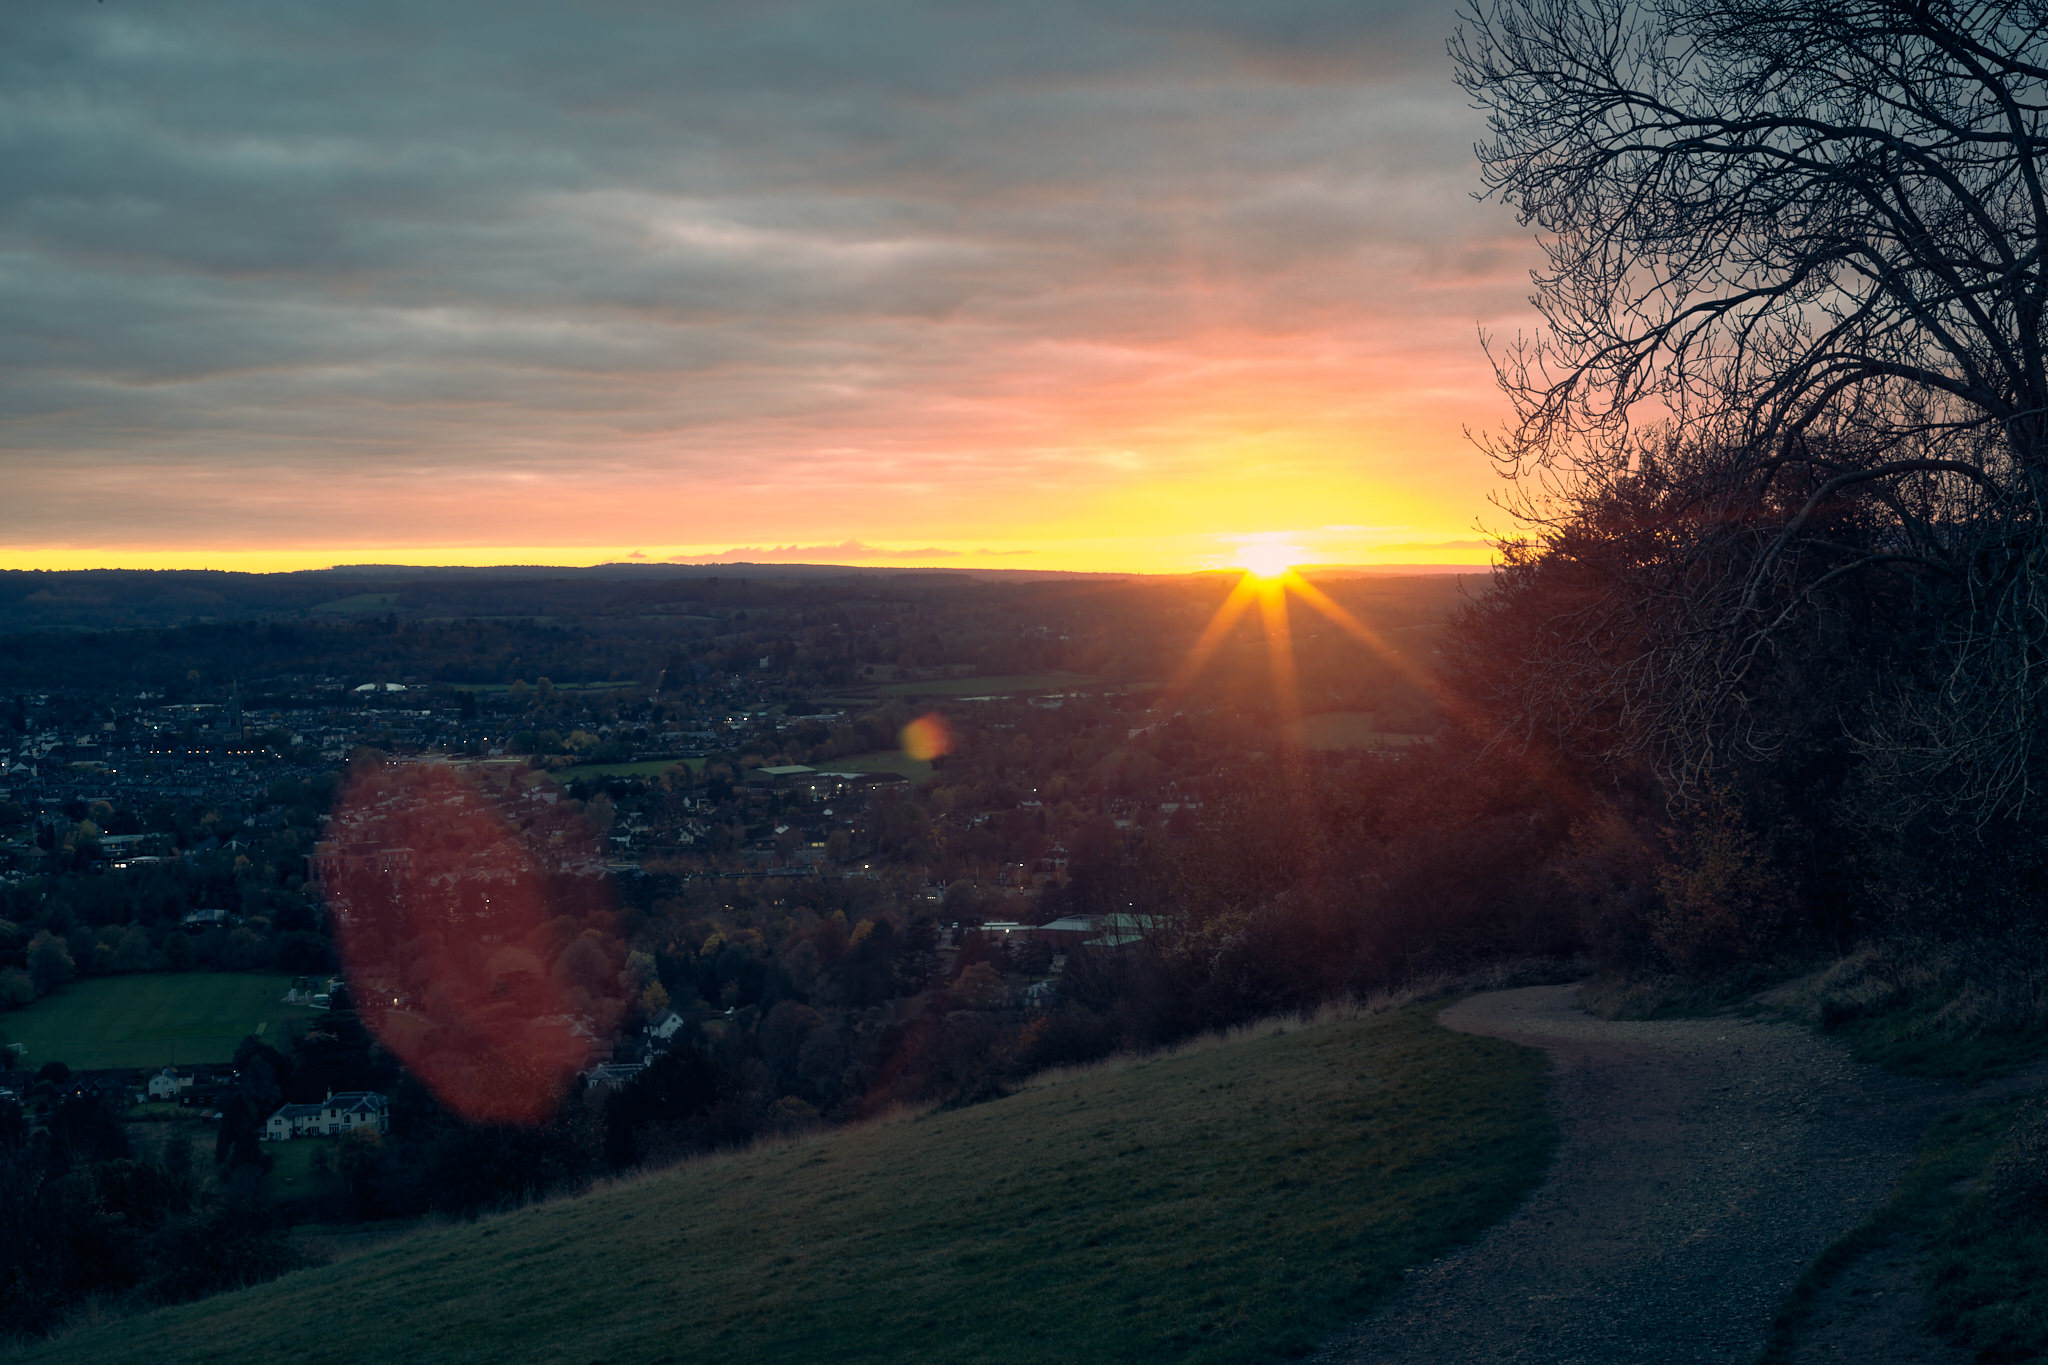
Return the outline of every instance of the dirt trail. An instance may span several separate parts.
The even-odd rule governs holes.
[[[1912,1158],[1919,1131],[1957,1098],[1957,1088],[1901,1079],[1852,1062],[1841,1045],[1789,1024],[1728,1019],[1616,1022],[1590,1018],[1573,1005],[1573,986],[1532,988],[1477,995],[1442,1012],[1447,1026],[1543,1047],[1553,1058],[1560,1148],[1545,1181],[1518,1212],[1473,1243],[1415,1272],[1387,1308],[1329,1343],[1315,1358],[1329,1365],[1493,1365],[1494,1361],[1573,1365],[1753,1361],[1764,1345],[1769,1323],[1790,1285],[1822,1249],[1881,1205]],[[1870,1358],[1937,1361],[1951,1358],[1905,1313],[1895,1345]]]

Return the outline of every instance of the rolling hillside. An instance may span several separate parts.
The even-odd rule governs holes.
[[[1502,1042],[1447,1032],[1414,1010],[1251,1035],[1161,1057],[1050,1079],[996,1102],[826,1134],[678,1169],[473,1224],[438,1228],[356,1258],[195,1305],[85,1329],[26,1352],[22,1359],[79,1362],[608,1361],[1255,1361],[1295,1355],[1374,1304],[1400,1275],[1507,1213],[1544,1169],[1552,1143],[1540,1054]]]

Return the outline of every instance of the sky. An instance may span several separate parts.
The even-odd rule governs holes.
[[[1479,335],[1528,328],[1533,239],[1500,204],[1474,202],[1481,120],[1450,80],[1451,6],[1363,0],[1043,0],[1026,5],[812,2],[527,4],[8,0],[0,30],[0,567],[304,568],[340,563],[826,562],[1162,572],[1230,565],[1247,542],[1284,543],[1317,563],[1484,563],[1496,476],[1465,434],[1504,416]]]

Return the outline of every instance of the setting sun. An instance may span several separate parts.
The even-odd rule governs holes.
[[[1241,566],[1256,577],[1272,579],[1281,577],[1306,557],[1306,553],[1300,546],[1289,543],[1256,542],[1240,546],[1238,558]]]

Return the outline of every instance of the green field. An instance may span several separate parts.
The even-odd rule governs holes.
[[[899,750],[878,750],[819,761],[810,766],[822,772],[898,772],[915,784],[932,776],[933,766],[929,761],[916,759]]]
[[[1099,685],[1101,679],[1094,675],[1057,671],[1033,674],[940,679],[915,682],[883,684],[878,690],[884,695],[907,697],[934,696],[994,696],[1033,692],[1063,691]]]
[[[1302,1354],[1396,1288],[1403,1268],[1427,1262],[1509,1212],[1544,1170],[1555,1137],[1543,1104],[1545,1065],[1536,1051],[1439,1029],[1424,1010],[1300,1027],[1048,1080],[993,1103],[820,1135],[621,1183],[586,1196],[416,1236],[208,1302],[90,1327],[21,1353],[25,1360],[175,1362],[219,1361],[604,1362],[1260,1362]]]
[[[313,1017],[315,1010],[280,1003],[292,980],[288,975],[227,973],[152,973],[77,981],[27,1008],[0,1016],[0,1028],[12,1042],[25,1045],[24,1062],[31,1067],[58,1060],[77,1070],[117,1067],[154,1067],[229,1061],[240,1040],[251,1033],[269,1038],[292,1020]]]
[[[1375,730],[1372,712],[1332,712],[1304,717],[1292,726],[1298,742],[1306,749],[1329,751],[1399,747],[1420,742],[1425,737]]]
[[[272,1165],[266,1180],[274,1197],[301,1198],[326,1188],[329,1184],[314,1175],[314,1163],[318,1153],[327,1152],[331,1162],[338,1138],[304,1137],[286,1141],[264,1143],[262,1151],[271,1159]]]
[[[580,780],[615,777],[653,777],[673,767],[686,765],[693,771],[701,771],[707,761],[701,758],[663,759],[605,764],[581,764],[549,772],[547,776],[562,784]]]

